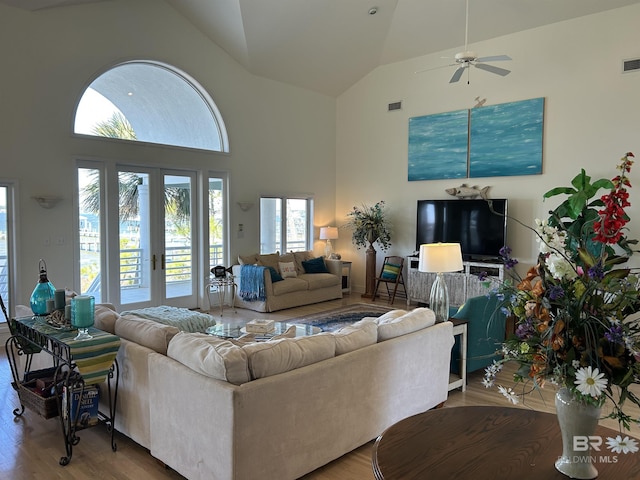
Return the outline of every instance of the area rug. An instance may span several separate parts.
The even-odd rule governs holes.
[[[336,331],[345,326],[349,325],[366,317],[378,317],[389,311],[397,309],[387,306],[363,303],[358,303],[319,313],[300,318],[291,319],[286,322],[291,323],[302,324],[315,326],[326,332]]]

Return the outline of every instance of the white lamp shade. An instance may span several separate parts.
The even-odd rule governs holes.
[[[438,273],[459,271],[464,269],[462,259],[461,248],[459,243],[436,243],[432,244],[424,244],[420,246],[418,271],[425,272]]]
[[[338,228],[336,227],[321,227],[320,230],[320,237],[318,237],[322,240],[326,240],[337,239],[338,237]]]

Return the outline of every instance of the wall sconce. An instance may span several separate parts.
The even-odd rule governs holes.
[[[252,208],[254,204],[254,202],[248,201],[238,201],[237,203],[241,210],[245,212]]]
[[[63,199],[57,196],[48,196],[42,195],[40,196],[31,196],[37,202],[39,206],[46,209],[50,209],[54,207],[58,203]]]

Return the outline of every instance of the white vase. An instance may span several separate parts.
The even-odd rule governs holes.
[[[563,450],[562,454],[555,463],[556,469],[570,478],[579,479],[594,479],[599,474],[591,461],[593,453],[590,446],[585,449],[584,444],[589,445],[585,438],[593,435],[598,424],[601,412],[600,408],[580,402],[567,388],[562,388],[556,393],[555,402],[557,416],[562,435]],[[578,436],[583,437],[575,443],[574,438]]]

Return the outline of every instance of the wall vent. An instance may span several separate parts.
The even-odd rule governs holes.
[[[388,111],[390,111],[401,110],[402,106],[402,102],[400,101],[396,102],[390,103],[388,105]]]
[[[636,71],[640,71],[640,58],[636,58],[638,59],[631,59],[623,60],[623,73],[633,72]]]

